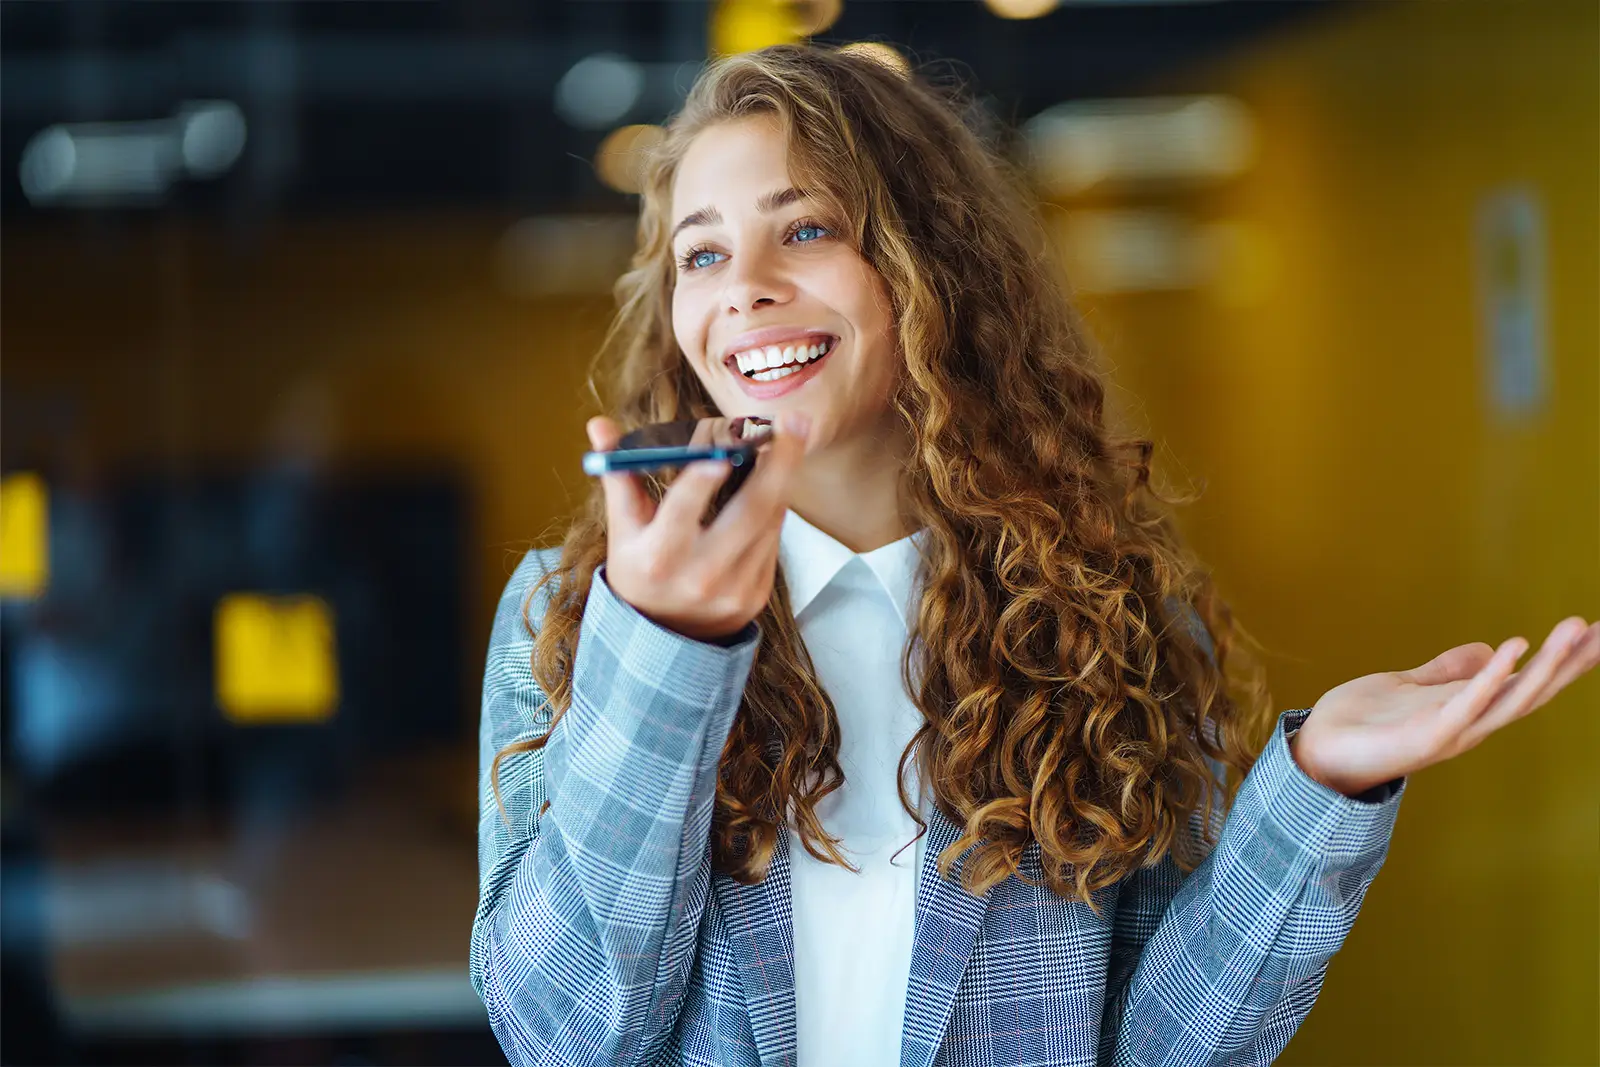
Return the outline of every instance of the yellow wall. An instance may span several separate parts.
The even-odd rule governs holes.
[[[1248,626],[1277,654],[1268,663],[1278,708],[1310,706],[1328,687],[1364,673],[1413,667],[1457,643],[1525,635],[1537,645],[1562,616],[1600,616],[1600,249],[1600,70],[1596,3],[1355,3],[1157,89],[1235,93],[1259,121],[1260,156],[1246,177],[1205,193],[1123,193],[1112,204],[1174,209],[1199,220],[1235,220],[1260,239],[1253,273],[1195,292],[1092,299],[1089,318],[1118,368],[1119,400],[1154,430],[1174,481],[1206,478],[1207,494],[1182,519]],[[1600,1003],[1596,894],[1600,865],[1600,681],[1592,676],[1475,750],[1412,779],[1387,862],[1311,1016],[1281,1061],[1290,1064],[1594,1064]],[[1549,406],[1523,423],[1498,422],[1485,395],[1474,225],[1483,196],[1513,184],[1533,189],[1544,210],[1548,246]]]
[[[131,471],[184,475],[214,469],[252,469],[293,448],[319,455],[325,470],[436,468],[444,462],[463,476],[473,508],[464,571],[469,576],[462,737],[475,728],[483,656],[494,605],[515,561],[531,541],[559,541],[557,522],[581,501],[589,480],[580,470],[588,366],[610,312],[610,296],[514,300],[495,284],[496,242],[511,220],[455,215],[439,217],[325,219],[230,235],[159,219],[115,225],[92,221],[12,226],[5,236],[4,374],[6,466],[45,464],[51,471],[86,480]],[[46,411],[71,412],[61,435]]]

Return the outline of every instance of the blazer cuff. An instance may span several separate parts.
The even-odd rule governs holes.
[[[1353,798],[1346,798],[1369,804],[1383,804],[1398,794],[1405,784],[1404,776],[1374,786]],[[1284,738],[1285,746],[1293,738],[1310,714],[1312,709],[1299,709],[1286,712],[1280,719],[1280,728]],[[1299,770],[1299,765],[1295,761],[1295,767]]]
[[[1338,856],[1356,860],[1386,851],[1406,783],[1404,776],[1376,786],[1357,798],[1347,796],[1310,778],[1293,758],[1287,743],[1309,715],[1312,709],[1296,709],[1281,714],[1266,748],[1249,776],[1259,792],[1259,803],[1272,827],[1290,844],[1322,853],[1338,864]]]
[[[600,642],[606,654],[600,658],[625,668],[635,679],[669,690],[676,702],[693,706],[722,706],[731,698],[736,706],[753,661],[760,633],[758,625],[752,621],[729,645],[701,641],[675,633],[650,620],[609,589],[603,565],[596,570],[582,614],[582,634]]]

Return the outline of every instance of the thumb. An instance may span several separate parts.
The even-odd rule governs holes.
[[[586,422],[585,429],[592,448],[597,451],[610,451],[616,448],[621,436],[619,428],[613,420],[604,416],[595,416]]]
[[[786,412],[780,415],[775,427],[776,431],[761,448],[764,463],[770,471],[775,467],[780,469],[781,475],[768,475],[785,484],[799,465],[807,450],[811,421],[808,415],[801,412]]]
[[[625,472],[612,472],[601,476],[602,486],[607,512],[607,529],[614,535],[631,536],[650,521],[654,512],[654,506],[636,474]],[[615,421],[598,415],[586,422],[586,432],[592,447],[597,451],[611,451],[616,448],[622,435]]]
[[[1398,672],[1401,678],[1417,684],[1434,685],[1469,679],[1478,673],[1494,654],[1494,648],[1485,642],[1474,642],[1454,647],[1440,654],[1421,666],[1409,671]]]

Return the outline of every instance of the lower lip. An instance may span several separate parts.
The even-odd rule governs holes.
[[[801,369],[776,380],[763,382],[747,378],[734,367],[733,372],[737,378],[741,387],[749,397],[761,400],[768,400],[780,397],[801,387],[817,373],[823,363],[831,358],[839,342],[835,342],[828,352],[804,365]]]

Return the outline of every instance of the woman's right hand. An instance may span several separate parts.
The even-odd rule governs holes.
[[[770,441],[761,447],[759,463],[710,525],[700,523],[731,467],[724,461],[697,461],[686,466],[655,505],[637,474],[620,472],[601,475],[607,514],[607,558],[604,578],[613,593],[660,626],[696,640],[717,641],[737,633],[762,612],[774,589],[780,530],[788,505],[790,485],[804,452],[809,421],[803,414],[791,412],[782,414]],[[621,435],[613,420],[596,416],[585,425],[592,448],[600,452],[615,449]]]

